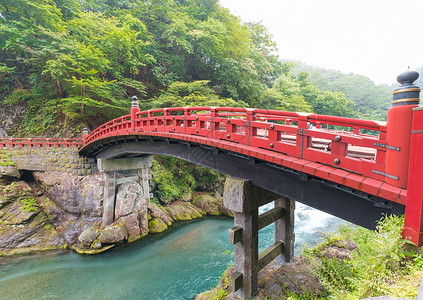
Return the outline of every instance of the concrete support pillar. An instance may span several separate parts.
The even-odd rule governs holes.
[[[294,212],[295,202],[253,185],[251,182],[232,178],[228,178],[225,183],[224,198],[224,205],[234,212],[234,227],[229,230],[229,242],[234,244],[234,273],[230,279],[230,284],[232,291],[237,293],[242,299],[249,299],[254,297],[258,292],[258,272],[275,259],[278,264],[286,263],[291,261],[293,257],[294,235]],[[275,231],[275,243],[260,254],[258,252],[258,234],[259,230],[273,223],[276,222]],[[261,215],[258,214],[259,207],[275,200],[275,208]]]
[[[143,186],[144,196],[149,202],[150,197],[149,184],[149,169],[152,165],[152,160],[151,156],[146,156],[142,157],[109,159],[97,159],[97,166],[99,171],[104,173],[104,178],[105,186],[104,184],[103,217],[103,225],[110,225],[115,221],[114,216],[116,199],[116,187],[120,184],[137,181]],[[126,175],[126,177],[116,179],[116,172],[123,171],[127,171],[131,170],[136,172],[137,176],[130,176]]]
[[[151,178],[150,179],[149,169],[150,168],[146,167],[139,170],[138,169],[138,174],[140,179],[140,183],[142,187],[144,192],[144,196],[148,199],[148,204],[149,202],[151,197],[150,196],[150,188],[149,181]]]
[[[281,197],[275,201],[275,207],[280,207],[284,209],[284,213],[283,217],[275,222],[275,241],[282,241],[284,246],[284,250],[281,254],[276,257],[275,262],[280,265],[286,263],[292,262],[294,255],[294,246],[295,236],[294,229],[295,207],[295,201],[285,197]]]
[[[104,172],[104,189],[103,212],[103,225],[109,225],[113,223],[114,221],[115,195],[116,183],[115,173],[113,172]]]
[[[251,298],[258,293],[258,209],[254,209],[244,213],[234,213],[234,225],[242,228],[242,242],[236,243],[234,247],[234,266],[235,272],[238,272],[242,274],[242,287],[239,292],[239,296],[243,298]]]

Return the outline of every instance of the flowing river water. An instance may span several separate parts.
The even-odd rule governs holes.
[[[227,242],[227,230],[233,226],[233,219],[222,217],[212,217],[178,224],[164,233],[149,236],[127,246],[113,249],[105,253],[92,256],[84,256],[71,252],[55,255],[45,255],[15,258],[0,265],[0,299],[122,299],[170,300],[181,299],[192,299],[195,295],[216,285],[220,276],[233,261],[233,246]],[[297,203],[295,225],[296,239],[295,248],[296,255],[305,243],[312,245],[316,244],[321,236],[317,231],[328,232],[347,222]],[[273,243],[275,229],[272,225],[259,231],[259,246],[261,251]]]

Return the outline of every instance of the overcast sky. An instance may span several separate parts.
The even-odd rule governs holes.
[[[244,22],[255,21],[261,21],[268,29],[273,36],[278,46],[280,58],[298,60],[311,65],[338,70],[347,73],[363,74],[377,83],[386,83],[390,84],[396,81],[396,76],[406,70],[409,65],[412,70],[423,65],[423,0],[394,1],[390,0],[232,0],[220,0],[221,5],[230,9],[231,13],[240,17]]]

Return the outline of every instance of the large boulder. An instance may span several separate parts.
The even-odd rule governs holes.
[[[180,201],[176,201],[169,205],[165,207],[165,208],[171,218],[175,221],[185,221],[194,219],[202,217],[205,213],[190,203]]]
[[[217,204],[218,200],[214,197],[210,195],[206,194],[199,194],[194,196],[192,200],[192,204],[203,211],[209,215],[220,215],[220,211],[218,206]]]
[[[63,238],[56,232],[43,212],[39,210],[35,197],[32,193],[31,188],[24,182],[16,182],[0,190],[0,197],[2,204],[0,207],[0,256],[21,253],[27,253],[35,251],[41,251],[66,248],[67,245]]]
[[[284,264],[279,266],[274,263],[271,263],[258,273],[258,278],[259,294],[253,298],[257,300],[274,299],[284,299],[288,298],[287,292],[297,294],[299,298],[309,297],[308,293],[315,295],[316,299],[324,295],[325,290],[319,280],[318,276],[312,273],[308,261],[302,256],[294,258],[294,261],[289,264]],[[204,300],[213,298],[216,295],[222,295],[221,299],[230,300],[242,300],[236,294],[230,293],[229,278],[234,271],[233,268],[229,268],[221,278],[217,287],[209,291],[204,292],[198,295],[194,300]]]
[[[102,175],[98,173],[86,176],[78,176],[72,173],[52,171],[48,171],[44,172],[33,172],[34,178],[46,188],[47,195],[63,210],[76,216],[85,215],[96,217],[101,215],[100,209],[103,198],[103,191],[104,181]]]
[[[20,179],[21,175],[20,171],[14,166],[10,165],[0,165],[0,185],[6,185],[13,181]],[[1,158],[0,161],[1,163]]]
[[[148,225],[150,234],[151,233],[159,233],[164,231],[169,227],[159,218],[155,218],[150,220],[149,219]]]
[[[169,226],[172,224],[172,219],[169,215],[166,210],[163,209],[156,204],[152,202],[150,202],[148,207],[148,211],[149,213],[152,218],[160,218],[163,222]]]
[[[97,238],[100,234],[99,230],[98,230],[94,228],[89,228],[81,233],[78,238],[79,241],[82,245],[87,246],[91,246],[91,245]]]
[[[140,238],[141,237],[141,233],[139,215],[137,212],[135,212],[131,214],[121,218],[122,222],[126,229],[128,233],[128,242],[131,242],[136,240]]]
[[[112,244],[121,242],[127,239],[128,235],[127,231],[125,227],[121,225],[111,225],[102,230],[100,234],[99,241],[103,244]]]
[[[148,216],[147,209],[145,209],[139,212],[139,217],[140,227],[141,237],[146,236],[149,232],[148,222],[149,218]]]
[[[142,187],[138,182],[131,182],[129,183],[125,183],[118,186],[116,197],[115,215],[117,219],[122,216],[126,216],[136,211],[140,211],[142,209],[147,206],[148,202],[149,202],[148,197]]]

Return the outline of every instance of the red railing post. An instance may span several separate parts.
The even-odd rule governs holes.
[[[300,114],[299,112],[298,117],[298,122],[296,144],[299,150],[298,154],[297,154],[299,158],[303,158],[304,150],[304,148],[308,148],[309,147],[311,142],[311,138],[307,136],[306,137],[308,126],[308,116],[311,114],[306,113]]]
[[[210,110],[210,136],[211,138],[215,138],[216,135],[215,134],[216,126],[218,126],[218,122],[215,122],[215,120],[217,116],[216,107],[211,107]]]
[[[163,132],[165,132],[169,131],[168,128],[171,127],[171,118],[170,113],[166,108],[162,109],[164,110],[163,121]]]
[[[420,88],[412,84],[420,75],[414,71],[406,71],[398,76],[397,81],[402,85],[394,91],[392,106],[388,111],[387,120],[387,136],[385,172],[385,182],[394,186],[402,188],[407,188],[408,171],[410,151],[411,133],[413,113],[413,109],[419,105],[419,98]]]
[[[419,247],[423,245],[423,161],[421,153],[421,149],[423,149],[423,107],[418,107],[413,109],[413,118],[411,142],[410,153],[408,178],[407,195],[403,236],[411,241]]]
[[[86,143],[86,140],[88,136],[88,131],[87,127],[84,127],[82,135],[83,141],[83,145],[87,144]]]
[[[246,124],[247,128],[247,136],[248,134],[247,140],[247,144],[250,145],[251,138],[257,136],[257,128],[252,125],[252,122],[256,121],[256,114],[254,109],[247,109],[247,118],[246,116],[247,122]]]
[[[131,131],[134,132],[136,131],[136,121],[137,113],[140,112],[139,104],[138,102],[138,98],[135,96],[132,97],[131,108]]]
[[[191,116],[191,112],[186,106],[184,109],[184,125],[183,123],[184,129],[184,133],[187,133],[187,127],[191,127],[192,125],[192,120],[188,120],[188,117]]]

